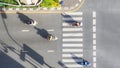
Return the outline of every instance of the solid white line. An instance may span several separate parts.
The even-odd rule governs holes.
[[[93,56],[96,56],[96,51],[93,51]]]
[[[62,54],[62,57],[74,57],[72,54]],[[76,56],[79,57],[83,57],[83,54],[74,54],[75,56],[76,58]]]
[[[63,28],[63,31],[83,31],[83,29],[81,28]]]
[[[78,36],[83,36],[83,34],[81,33],[63,33],[63,37],[68,37],[71,36],[69,37]]]
[[[82,59],[62,59],[63,62],[78,62],[82,61]]]
[[[66,15],[83,15],[83,12],[71,12],[73,13],[69,12],[65,12]]]
[[[93,19],[93,25],[96,25],[96,19]]]
[[[63,47],[83,47],[83,44],[65,44],[64,42]]]
[[[93,67],[96,68],[96,63],[93,63]]]
[[[93,37],[95,40],[96,37],[96,33],[93,33]]]
[[[96,57],[93,57],[93,62],[96,62]]]
[[[96,16],[96,12],[94,10],[93,12],[93,18],[97,17]]]
[[[64,18],[62,19],[64,20],[68,20],[66,21],[72,20],[74,20],[77,21],[75,20],[80,21],[82,20],[82,17],[66,17]]]
[[[96,26],[93,26],[93,32],[96,32]]]
[[[68,68],[73,67],[71,68],[75,67],[73,68],[84,67],[82,65],[78,64],[66,64],[64,65]]]
[[[83,49],[62,49],[63,52],[83,52]]]
[[[81,38],[66,38],[68,39],[63,39],[63,42],[82,42],[84,40]]]
[[[23,32],[29,32],[31,30],[20,30]]]
[[[96,44],[96,40],[93,40],[93,44]]]
[[[96,50],[96,46],[93,46],[93,50]]]

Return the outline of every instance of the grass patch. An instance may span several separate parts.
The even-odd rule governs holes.
[[[60,7],[59,0],[43,0],[43,1],[40,6],[43,7],[51,8],[54,7]]]
[[[18,5],[17,1],[15,0],[0,0],[0,2],[7,3],[11,4]]]

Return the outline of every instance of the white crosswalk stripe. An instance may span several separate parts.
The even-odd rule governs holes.
[[[65,67],[70,68],[79,68],[84,67],[76,62],[80,62],[82,60],[79,58],[83,57],[83,26],[82,17],[83,13],[81,12],[74,12],[72,13],[65,13],[65,14],[62,19],[63,19],[62,27],[63,25],[62,32],[63,30],[62,38],[63,36],[62,43],[63,41],[62,48],[62,62],[63,62]],[[72,26],[71,22],[74,21],[72,22],[77,21],[81,22],[80,26],[78,27],[76,27]],[[70,20],[70,24],[69,22]]]

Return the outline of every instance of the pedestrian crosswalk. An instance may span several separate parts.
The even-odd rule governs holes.
[[[83,66],[77,63],[81,61],[80,60],[79,58],[83,57],[83,23],[81,23],[80,27],[76,27],[71,25],[71,23],[75,21],[79,21],[82,22],[82,17],[83,13],[81,12],[74,12],[72,13],[64,13],[62,20],[63,20],[62,27],[63,27],[62,30],[63,33],[62,34],[63,39],[62,37],[62,44],[63,42],[62,47],[62,61],[64,64],[64,68],[82,68]]]

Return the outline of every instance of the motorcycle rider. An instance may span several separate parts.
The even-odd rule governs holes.
[[[77,22],[77,21],[73,23],[72,26],[80,26],[81,24],[81,22]]]

